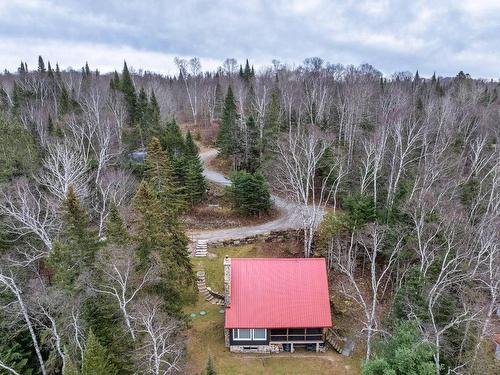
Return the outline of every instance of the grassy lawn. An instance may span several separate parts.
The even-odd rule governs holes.
[[[303,374],[309,375],[316,374],[360,374],[358,359],[343,357],[331,350],[321,353],[298,351],[292,354],[288,353],[272,354],[237,354],[231,353],[224,346],[224,336],[223,331],[224,315],[219,312],[221,308],[205,301],[200,297],[198,303],[186,309],[187,313],[197,313],[196,317],[192,320],[191,327],[187,332],[187,374],[201,374],[206,365],[209,354],[213,359],[218,375],[234,374],[251,375],[264,374],[268,375]],[[223,258],[226,254],[231,257],[291,257],[296,250],[293,243],[275,244],[257,244],[208,250],[218,256],[216,258],[194,259],[195,268],[199,270],[203,268],[206,272],[207,284],[217,290],[223,291]],[[201,310],[208,312],[205,316],[198,315]]]

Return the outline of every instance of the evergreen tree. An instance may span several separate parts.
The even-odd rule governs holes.
[[[73,188],[70,186],[65,200],[63,204],[63,229],[61,239],[55,243],[53,248],[49,256],[49,263],[55,270],[55,279],[64,287],[72,289],[75,281],[79,274],[92,266],[97,251],[101,245],[98,238],[96,230],[90,229],[87,212],[82,208]]]
[[[116,367],[119,373],[130,374],[132,365],[131,353],[133,349],[133,344],[131,340],[130,335],[122,323],[122,316],[120,311],[116,308],[115,303],[110,297],[102,294],[96,294],[87,297],[83,302],[82,307],[82,319],[85,323],[86,327],[93,332],[99,343],[104,347],[108,349],[109,359]]]
[[[175,119],[167,123],[166,128],[161,139],[161,146],[165,149],[172,159],[176,159],[180,157],[184,154],[184,140],[182,134],[178,125]]]
[[[70,112],[71,106],[71,99],[66,88],[64,82],[61,86],[61,87],[59,95],[58,108],[59,115],[62,116]]]
[[[256,123],[253,116],[251,114],[247,120],[246,127],[246,147],[245,164],[247,170],[253,173],[259,168],[260,164],[260,154],[259,135],[259,131]]]
[[[79,373],[78,369],[75,365],[74,363],[68,355],[65,355],[65,360],[66,364],[64,369],[62,375],[79,375]]]
[[[85,77],[89,78],[90,76],[91,78],[91,72],[87,61],[85,64]]]
[[[162,297],[167,311],[178,312],[183,302],[191,301],[193,295],[194,276],[187,248],[188,239],[177,221],[177,217],[163,209],[161,202],[153,188],[144,180],[140,186],[133,201],[134,207],[138,215],[138,224],[136,239],[138,243],[138,254],[140,266],[144,268],[154,259],[160,262],[159,266],[160,276],[158,283],[153,287],[153,291]],[[151,254],[155,254],[153,259]]]
[[[23,62],[21,61],[20,67],[18,68],[18,72],[21,76],[22,75],[26,73],[25,67]]]
[[[146,94],[144,88],[141,87],[136,103],[135,115],[139,126],[138,128],[139,132],[136,136],[141,140],[141,146],[144,147],[145,142],[147,142],[150,130],[148,107],[148,99]]]
[[[419,70],[417,70],[414,77],[414,83],[418,84],[419,82],[420,84],[420,77],[418,71]]]
[[[51,79],[55,78],[54,77],[54,73],[52,68],[50,62],[48,62],[48,69],[47,67],[48,77]]]
[[[215,118],[219,119],[221,115],[222,111],[224,98],[223,97],[222,88],[220,84],[219,79],[217,79],[217,82],[215,92],[215,101],[214,114]]]
[[[55,74],[56,78],[60,81],[61,77],[61,74],[60,69],[58,63],[56,63],[56,67]]]
[[[224,106],[221,120],[219,130],[216,141],[216,145],[220,152],[224,156],[231,156],[235,157],[239,152],[239,131],[237,122],[238,118],[236,103],[231,87],[229,86],[227,94],[224,102]]]
[[[203,166],[198,152],[198,148],[192,138],[190,131],[189,130],[186,136],[184,162],[187,167],[187,170],[185,182],[185,187],[186,197],[189,203],[192,205],[202,200],[205,195],[207,188],[206,180],[203,175]]]
[[[1,83],[0,84],[0,114],[1,112],[5,112],[8,110],[10,102],[9,99],[8,95]]]
[[[188,130],[187,135],[186,133],[185,148],[184,146],[185,152],[185,156],[188,157],[199,157],[199,152],[198,148],[193,139],[190,131]]]
[[[207,364],[204,374],[205,375],[217,375],[217,373],[214,366],[212,357],[210,355],[207,362]]]
[[[182,189],[176,182],[174,175],[174,169],[169,155],[163,150],[159,141],[156,137],[152,139],[147,148],[147,156],[145,162],[145,177],[158,196],[160,200],[164,210],[170,214],[175,214],[183,207],[184,203],[182,193]]]
[[[53,135],[55,131],[53,121],[51,115],[49,114],[47,122],[47,131],[49,135]]]
[[[261,157],[268,149],[268,145],[273,143],[278,135],[281,128],[281,119],[280,96],[279,91],[276,87],[272,92],[269,104],[266,108],[264,122],[264,133],[262,142],[261,147]]]
[[[110,88],[113,90],[120,90],[121,87],[120,78],[117,71],[115,70],[112,77],[110,81]]]
[[[121,82],[121,90],[124,95],[127,108],[128,122],[129,126],[133,126],[136,119],[136,101],[137,101],[135,89],[131,76],[129,72],[128,67],[126,62],[124,62],[124,65],[120,82]]]
[[[242,73],[242,78],[246,81],[248,82],[253,76],[252,70],[250,67],[248,59],[246,59],[246,62],[244,70]]]
[[[230,174],[231,185],[226,187],[226,194],[231,201],[236,210],[246,215],[260,215],[264,212],[266,212],[271,208],[272,204],[269,191],[264,177],[260,174],[251,174],[245,171],[235,171]]]
[[[45,73],[46,71],[44,62],[42,56],[39,56],[38,59],[38,72],[41,73]]]
[[[100,344],[97,338],[91,330],[88,336],[85,350],[82,362],[82,368],[81,375],[111,375],[118,374],[117,370],[110,359],[108,352],[104,346]]]
[[[25,96],[24,92],[20,86],[18,85],[16,81],[15,80],[13,84],[12,97],[12,113],[16,118],[19,114],[20,110],[23,105],[25,101]]]
[[[149,108],[150,125],[150,129],[151,136],[160,137],[161,131],[161,116],[160,109],[154,90],[152,90],[150,99]]]
[[[111,202],[106,227],[106,236],[107,242],[112,243],[119,245],[124,245],[129,241],[128,234],[126,229],[122,218],[119,212],[117,205],[113,202]]]
[[[436,373],[435,366],[433,359],[433,350],[431,345],[423,341],[419,334],[418,330],[415,323],[407,321],[408,322],[398,323],[394,334],[384,346],[382,351],[373,359],[366,362],[363,366],[363,375],[432,375]]]

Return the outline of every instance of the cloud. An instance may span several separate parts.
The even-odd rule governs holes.
[[[205,68],[216,67],[225,57],[235,57],[242,62],[247,57],[256,65],[268,65],[273,58],[293,64],[299,63],[307,56],[317,56],[334,63],[353,64],[370,63],[387,74],[402,70],[419,71],[423,74],[455,75],[461,69],[475,76],[498,78],[498,64],[500,57],[500,22],[496,19],[500,9],[498,1],[490,0],[441,1],[419,0],[409,2],[405,0],[361,0],[339,1],[317,0],[234,1],[228,0],[198,1],[194,0],[168,1],[29,0],[11,1],[0,4],[0,42],[5,48],[0,49],[0,61],[9,69],[16,67],[21,59],[35,62],[38,54],[49,55],[51,60],[58,60],[62,66],[81,66],[87,60],[104,71],[120,68],[123,59],[133,60],[137,68],[169,73],[173,68],[173,56],[199,56]]]

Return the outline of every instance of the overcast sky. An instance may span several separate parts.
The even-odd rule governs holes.
[[[419,71],[424,77],[436,72],[439,76],[454,75],[461,69],[475,77],[500,79],[500,0],[394,0],[390,1],[364,0],[343,1],[329,0],[211,0],[207,1],[185,0],[141,0],[0,0],[0,69],[16,70],[20,60],[27,61],[30,68],[34,68],[39,54],[64,68],[70,66],[79,69],[87,60],[92,69],[97,68],[104,72],[121,69],[124,58],[134,68],[166,73],[176,73],[173,56],[200,57],[203,68],[213,70],[227,57],[235,57],[239,62],[247,58],[257,67],[270,65],[273,58],[292,65],[300,64],[305,57],[318,56],[332,63],[353,64],[370,63],[387,75],[397,71]]]

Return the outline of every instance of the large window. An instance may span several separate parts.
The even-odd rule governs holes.
[[[265,341],[267,338],[267,330],[265,329],[253,329],[253,340],[258,341],[263,340],[261,341]]]
[[[267,339],[267,330],[265,329],[233,329],[233,340],[238,341],[266,341]]]

